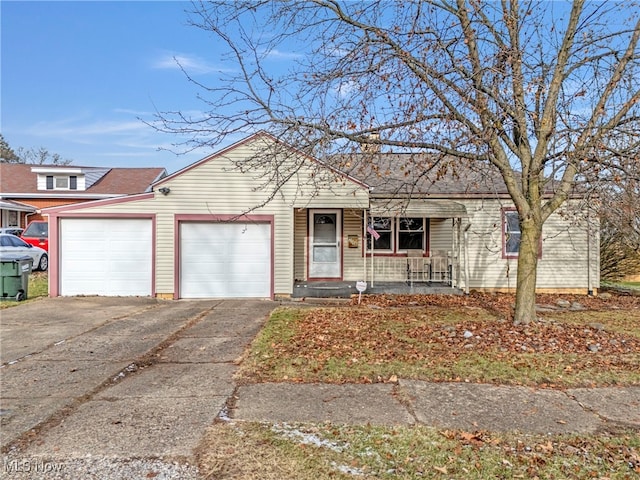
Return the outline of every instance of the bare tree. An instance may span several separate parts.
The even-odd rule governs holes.
[[[50,152],[46,147],[30,148],[18,147],[15,152],[0,133],[0,162],[7,163],[12,163],[35,164],[42,165],[46,164],[61,165],[68,165],[72,163],[72,160],[63,158],[60,154]]]
[[[638,4],[630,1],[592,2],[577,0],[569,2],[450,0],[384,0],[360,2],[317,0],[293,1],[194,2],[191,22],[221,40],[232,69],[209,85],[189,78],[200,86],[207,112],[197,119],[177,111],[158,114],[157,128],[191,135],[195,145],[214,144],[235,135],[264,128],[295,146],[321,155],[351,150],[364,143],[388,150],[417,152],[467,163],[477,162],[502,177],[519,215],[521,235],[518,265],[515,322],[527,323],[535,319],[535,293],[538,251],[544,221],[573,195],[577,183],[615,168],[621,158],[637,161],[640,93]],[[290,51],[297,52],[287,71],[276,67],[275,59]],[[621,137],[627,139],[623,149],[617,146]]]
[[[602,185],[599,195],[600,203],[601,235],[600,254],[601,260],[601,275],[603,279],[617,281],[629,275],[640,275],[640,162],[635,161],[621,162],[620,167],[606,184]]]
[[[17,152],[19,159],[19,163],[23,163],[43,165],[45,164],[60,165],[68,165],[72,163],[72,160],[64,158],[59,154],[50,152],[47,148],[43,147],[26,149],[22,147],[18,147]]]
[[[16,163],[20,160],[18,156],[8,143],[4,138],[5,137],[0,133],[0,162],[7,163]]]

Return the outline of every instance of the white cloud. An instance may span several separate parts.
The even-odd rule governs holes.
[[[154,115],[154,112],[124,108],[116,108],[112,110],[115,113],[131,115],[133,115],[136,117],[149,117]]]
[[[20,128],[19,134],[12,136],[12,144],[21,145],[26,147],[42,145],[51,151],[73,160],[74,164],[80,165],[121,166],[165,166],[168,170],[180,168],[211,153],[211,147],[194,148],[184,143],[190,138],[160,132],[136,118],[150,118],[141,111],[124,108],[117,108],[103,114],[109,117],[98,117],[89,112],[84,112],[57,119],[37,122]],[[203,118],[204,112],[193,109],[184,112],[195,119]]]
[[[203,74],[215,72],[221,72],[228,71],[196,55],[184,53],[174,53],[166,52],[152,63],[152,67],[156,69],[167,70],[180,70],[182,69],[191,74]]]
[[[336,95],[342,98],[349,96],[353,92],[360,88],[357,82],[352,80],[348,80],[342,82],[333,89]]]
[[[77,141],[81,141],[83,137],[90,137],[96,135],[131,134],[135,132],[139,132],[150,128],[139,120],[125,120],[121,121],[113,120],[98,120],[88,123],[78,119],[66,119],[52,122],[38,122],[26,130],[26,133],[44,137],[74,137]]]
[[[303,57],[303,55],[298,53],[278,50],[279,49],[273,49],[266,52],[266,58],[273,60],[293,60],[298,59]]]

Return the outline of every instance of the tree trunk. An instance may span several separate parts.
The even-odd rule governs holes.
[[[519,250],[517,277],[516,300],[514,322],[516,324],[528,324],[536,320],[536,311],[535,307],[536,301],[535,288],[536,290],[537,266],[541,237],[541,228],[531,219],[526,219],[521,222],[521,240]]]

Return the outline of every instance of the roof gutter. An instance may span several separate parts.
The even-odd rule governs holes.
[[[127,195],[123,193],[115,194],[97,194],[59,193],[55,194],[55,193],[1,193],[0,198],[14,199],[18,198],[33,199],[37,199],[41,198],[48,199],[54,198],[61,199],[77,198],[88,199],[101,199],[112,198]]]

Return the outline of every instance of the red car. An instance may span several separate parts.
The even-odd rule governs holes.
[[[31,221],[20,237],[26,242],[30,244],[41,248],[48,252],[48,221]]]

